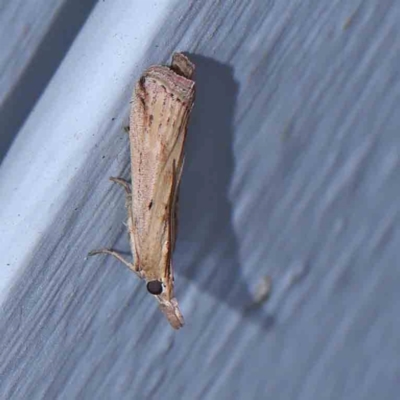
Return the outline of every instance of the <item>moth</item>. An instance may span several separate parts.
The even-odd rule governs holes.
[[[148,68],[137,82],[133,93],[129,132],[132,185],[122,178],[109,178],[114,182],[120,184],[125,190],[128,215],[127,225],[133,262],[126,261],[117,251],[105,248],[92,251],[88,255],[107,254],[114,256],[146,282],[147,291],[155,297],[162,311],[173,328],[178,329],[183,326],[184,320],[174,294],[174,278],[172,262],[172,254],[175,246],[177,231],[177,212],[179,189],[184,162],[184,148],[189,118],[193,107],[195,94],[195,83],[193,79],[194,65],[187,57],[180,53],[174,53],[170,66],[155,65]]]

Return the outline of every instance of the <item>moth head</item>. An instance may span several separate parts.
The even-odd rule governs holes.
[[[153,295],[160,295],[163,291],[163,285],[161,281],[157,280],[148,281],[146,287],[149,293]]]
[[[174,285],[173,278],[170,274],[165,277],[154,277],[154,279],[147,280],[146,287],[148,292],[153,295],[169,301],[170,299],[174,297]]]
[[[167,318],[169,322],[174,329],[178,329],[183,326],[184,322],[183,317],[179,309],[177,301],[174,297],[172,297],[170,292],[171,288],[166,287],[164,283],[159,280],[152,280],[147,282],[146,287],[149,293],[155,296],[159,304],[160,308]]]
[[[162,279],[156,279],[154,280],[147,281],[146,286],[148,292],[153,295],[157,297],[159,301],[169,301],[174,297],[173,292],[173,282],[167,279],[166,280]]]

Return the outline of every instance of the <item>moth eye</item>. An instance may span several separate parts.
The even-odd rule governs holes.
[[[149,281],[146,286],[149,293],[153,294],[154,295],[158,295],[162,293],[163,289],[162,284],[161,282],[157,280],[152,280],[154,281]]]

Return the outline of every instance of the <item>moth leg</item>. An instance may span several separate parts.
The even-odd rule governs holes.
[[[117,177],[110,177],[110,180],[121,185],[125,190],[127,196],[131,196],[132,194],[131,189],[129,182],[121,178]],[[131,197],[129,199],[129,201],[131,201]]]
[[[134,254],[134,263],[130,265],[133,267],[131,269],[136,272],[139,272],[139,261],[138,254],[134,242],[134,226],[133,222],[132,201],[132,192],[130,183],[125,180],[121,178],[114,177],[110,177],[110,180],[120,185],[124,188],[126,195],[126,206],[128,214],[128,224],[129,238],[130,240],[132,253]]]
[[[134,271],[135,273],[138,272],[134,269],[134,265],[127,261],[117,252],[111,249],[104,248],[102,249],[94,250],[88,253],[88,256],[92,256],[100,254],[108,254],[113,256],[116,258],[130,269]]]

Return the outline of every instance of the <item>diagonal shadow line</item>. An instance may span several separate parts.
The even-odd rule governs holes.
[[[93,7],[98,2],[95,0],[68,0],[61,8],[34,55],[15,86],[0,107],[0,121],[1,131],[0,152],[0,165],[3,160],[15,137],[28,116],[30,112],[48,84],[89,15]]]
[[[176,254],[174,258],[179,264],[179,272],[221,302],[241,313],[243,317],[269,330],[273,323],[273,317],[265,314],[265,310],[256,307],[250,310],[248,306],[253,302],[247,283],[243,277],[238,253],[239,247],[233,225],[232,205],[229,193],[232,177],[235,168],[233,156],[233,123],[238,87],[233,77],[233,69],[229,66],[225,65],[203,56],[188,54],[196,66],[196,98],[186,143],[186,155],[180,195],[179,228]],[[184,248],[190,248],[191,259],[186,266],[178,259],[185,259]]]

